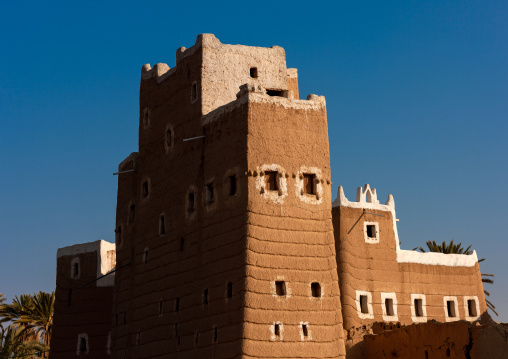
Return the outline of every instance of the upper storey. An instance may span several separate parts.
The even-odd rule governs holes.
[[[269,48],[222,44],[213,34],[202,34],[197,37],[195,45],[187,49],[183,47],[179,48],[176,53],[176,67],[171,69],[165,64],[156,64],[153,69],[148,64],[143,66],[142,73],[142,88],[143,80],[156,79],[157,83],[161,83],[172,77],[175,72],[187,70],[189,81],[188,94],[191,102],[201,105],[201,115],[204,115],[236,99],[240,85],[249,84],[258,86],[267,89],[267,94],[298,99],[297,69],[287,69],[284,49],[278,46],[273,46]],[[175,81],[182,77],[176,75]],[[185,68],[179,68],[184,62]],[[192,57],[193,61],[189,61]]]

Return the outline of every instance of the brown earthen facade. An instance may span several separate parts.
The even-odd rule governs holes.
[[[407,254],[399,248],[393,200],[382,206],[369,186],[360,191],[358,202],[349,202],[340,190],[338,199],[332,204],[330,164],[325,99],[311,94],[304,100],[299,100],[297,69],[286,69],[285,52],[281,47],[263,48],[221,44],[213,35],[203,34],[192,48],[178,48],[176,67],[170,69],[166,64],[146,65],[142,68],[140,92],[139,151],[130,155],[119,166],[116,231],[116,267],[113,284],[104,288],[97,283],[84,287],[66,277],[76,257],[67,247],[60,251],[72,254],[59,256],[55,326],[51,358],[71,349],[80,357],[97,350],[111,358],[340,358],[346,355],[344,332],[373,321],[397,321],[406,324],[434,319],[441,321],[460,319],[476,320],[486,308],[476,255],[444,258],[430,254]],[[64,304],[70,289],[102,313],[97,328],[87,310]],[[83,333],[88,336],[87,352],[80,350]],[[91,337],[102,338],[92,344]]]

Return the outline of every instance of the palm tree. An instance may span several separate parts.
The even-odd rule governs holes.
[[[13,324],[4,329],[5,328],[0,328],[0,359],[8,359],[13,357],[38,358],[40,354],[45,352],[50,348],[37,341],[25,341],[27,328]]]
[[[471,245],[470,245],[465,249],[463,248],[461,243],[455,244],[453,238],[448,245],[444,240],[442,244],[437,244],[436,241],[427,241],[426,244],[428,248],[429,252],[435,252],[447,254],[472,254]],[[485,277],[494,277],[494,274],[481,273],[482,279],[482,283],[492,284],[495,282],[490,278]],[[495,307],[490,301],[486,299],[486,303],[488,308],[498,317],[498,314],[495,309]],[[417,247],[412,250],[420,250],[422,253],[427,251],[422,247]],[[489,292],[484,289],[485,296],[490,296],[490,292]],[[478,260],[478,262],[482,262],[486,259],[484,258]]]
[[[0,305],[0,325],[7,322],[11,322],[15,325],[21,327],[26,330],[22,333],[26,342],[37,341],[48,347],[49,347],[52,332],[53,316],[55,296],[55,292],[47,293],[41,291],[32,295],[21,295],[14,298],[12,304],[6,304]]]

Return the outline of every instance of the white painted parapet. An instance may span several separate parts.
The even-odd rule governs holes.
[[[394,234],[396,245],[397,263],[413,263],[427,265],[436,265],[458,267],[470,267],[475,266],[478,261],[476,250],[469,254],[448,254],[432,252],[419,252],[412,250],[401,250],[398,234],[396,220],[394,197],[390,194],[384,205],[378,202],[376,190],[367,184],[363,188],[358,186],[357,191],[356,202],[350,202],[345,195],[342,186],[339,186],[337,198],[332,204],[333,208],[342,206],[351,208],[368,209],[391,212],[392,216]]]

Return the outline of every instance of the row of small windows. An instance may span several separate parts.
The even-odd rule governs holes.
[[[285,281],[275,281],[275,294],[278,296],[287,296],[287,292],[286,283]],[[311,283],[311,296],[316,298],[320,298],[322,296],[320,283],[316,282],[312,282],[314,283]]]
[[[357,291],[357,308],[359,316],[363,319],[373,319],[374,316],[372,302],[372,294],[369,292]],[[427,314],[426,309],[426,297],[422,294],[411,294],[411,311],[412,317],[414,322],[426,321]],[[397,320],[397,301],[395,293],[381,293],[383,318],[386,320]],[[459,320],[458,307],[458,302],[457,297],[445,296],[444,301],[445,316],[447,321]],[[464,297],[465,314],[468,320],[475,319],[479,316],[478,298],[475,296]]]

